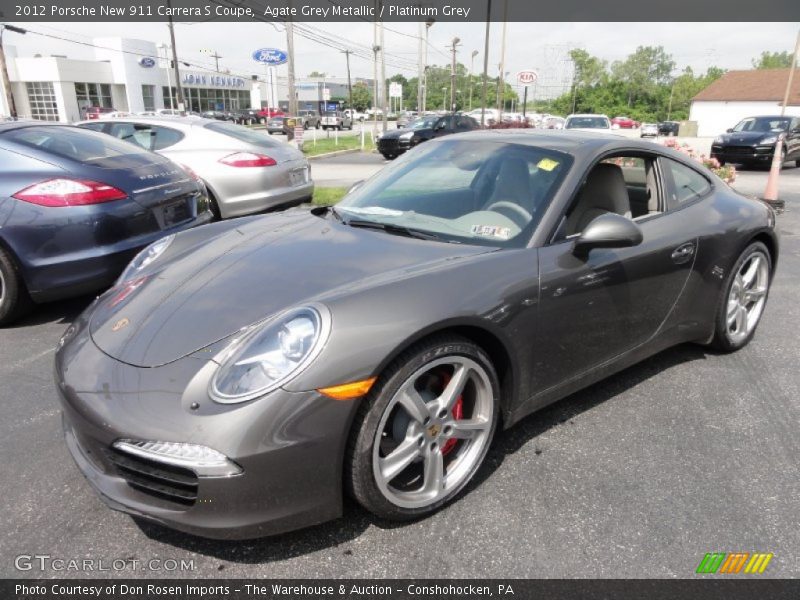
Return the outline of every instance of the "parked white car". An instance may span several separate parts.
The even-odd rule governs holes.
[[[481,123],[481,116],[482,112],[485,113],[484,120],[484,125],[490,125],[494,123],[498,123],[502,121],[502,116],[501,111],[489,108],[485,109],[477,108],[465,114],[473,118],[479,123]]]
[[[352,118],[343,112],[330,111],[323,113],[320,123],[323,130],[334,129],[340,130],[345,129],[353,129],[353,122]]]
[[[365,114],[358,111],[354,109],[344,109],[343,114],[347,115],[353,122],[358,121],[363,121],[365,118]]]
[[[610,132],[612,128],[610,120],[606,115],[596,114],[572,114],[567,117],[564,126],[565,130],[591,131],[598,132]]]

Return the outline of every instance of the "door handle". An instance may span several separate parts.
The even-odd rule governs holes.
[[[684,263],[690,260],[694,254],[695,248],[694,243],[690,242],[681,245],[672,252],[671,257],[674,262],[678,264]]]

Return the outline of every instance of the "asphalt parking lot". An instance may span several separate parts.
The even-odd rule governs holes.
[[[203,540],[150,525],[106,508],[74,466],[63,442],[52,377],[53,350],[58,337],[89,300],[84,298],[43,307],[26,320],[0,331],[0,447],[5,464],[0,472],[3,508],[0,514],[0,577],[74,577],[94,574],[48,570],[17,571],[14,564],[18,555],[48,555],[53,558],[140,561],[138,569],[93,573],[98,576],[215,577],[691,577],[705,552],[761,551],[775,553],[766,575],[773,577],[800,577],[800,372],[797,367],[800,356],[800,168],[786,168],[780,184],[788,209],[778,217],[783,246],[770,300],[755,340],[735,355],[719,355],[691,345],[671,349],[532,416],[497,437],[485,465],[467,495],[427,520],[401,526],[378,520],[350,503],[343,518],[314,528],[262,540],[233,543]],[[354,181],[384,163],[378,155],[346,155],[314,163],[315,178],[347,167]],[[764,189],[767,171],[743,171],[734,187],[756,195]],[[140,570],[150,559],[193,561],[190,571]]]

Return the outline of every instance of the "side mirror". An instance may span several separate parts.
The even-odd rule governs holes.
[[[643,241],[643,234],[639,226],[630,219],[614,213],[607,213],[597,217],[590,222],[575,242],[573,252],[576,256],[586,256],[593,248],[619,248],[636,246]]]
[[[733,129],[732,128],[728,128],[726,131],[726,133],[733,133]]]
[[[447,124],[443,121],[436,124],[435,129],[436,131],[445,129],[446,125]]]
[[[362,186],[365,180],[360,180],[351,185],[351,186],[347,191],[345,195],[348,195],[356,190]]]

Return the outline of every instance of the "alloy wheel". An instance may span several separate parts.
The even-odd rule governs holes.
[[[727,332],[731,342],[737,344],[748,337],[756,327],[764,308],[769,284],[769,260],[761,251],[755,251],[742,264],[734,279],[730,290],[726,307],[726,318]]]
[[[382,495],[391,503],[401,508],[422,508],[432,505],[460,488],[479,466],[492,430],[494,406],[492,387],[489,376],[482,366],[467,357],[449,356],[428,363],[412,374],[401,386],[384,410],[373,445],[372,462],[375,480]]]

